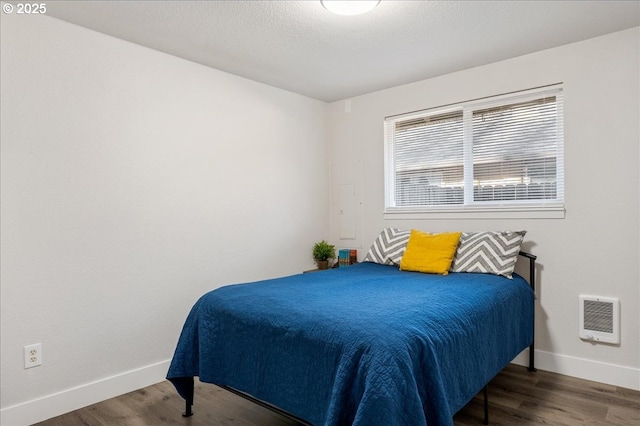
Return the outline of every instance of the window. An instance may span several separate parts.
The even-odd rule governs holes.
[[[501,217],[510,212],[518,218],[535,211],[534,217],[564,217],[563,138],[563,113],[562,88],[558,85],[484,99],[387,118],[385,122],[385,149],[386,213],[475,213],[485,217]]]

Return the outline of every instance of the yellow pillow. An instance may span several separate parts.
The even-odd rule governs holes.
[[[401,270],[440,274],[447,275],[455,254],[461,234],[460,232],[432,234],[412,229],[405,252],[401,260],[400,267]]]

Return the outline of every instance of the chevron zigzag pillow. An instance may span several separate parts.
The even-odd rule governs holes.
[[[394,228],[385,228],[379,235],[374,242],[363,260],[366,262],[372,262],[387,265],[399,265],[406,248],[411,231],[407,230],[402,230]]]
[[[520,249],[526,231],[510,231],[498,232],[488,231],[486,232],[463,232],[451,268],[451,272],[464,272],[489,273],[504,276],[511,279],[513,274]]]

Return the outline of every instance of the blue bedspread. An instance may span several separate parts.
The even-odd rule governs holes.
[[[210,292],[197,301],[185,323],[168,375],[184,398],[184,379],[199,375],[200,381],[230,386],[275,405],[316,425],[451,425],[453,415],[478,393],[491,378],[532,342],[533,292],[522,277],[515,275],[513,280],[488,274],[454,273],[444,276],[399,271],[397,267],[363,263],[349,267],[246,284],[226,286]]]

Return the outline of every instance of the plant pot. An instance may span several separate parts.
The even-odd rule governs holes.
[[[324,261],[319,260],[317,261],[316,261],[318,269],[322,270],[330,268],[329,267],[328,260],[324,260]]]

